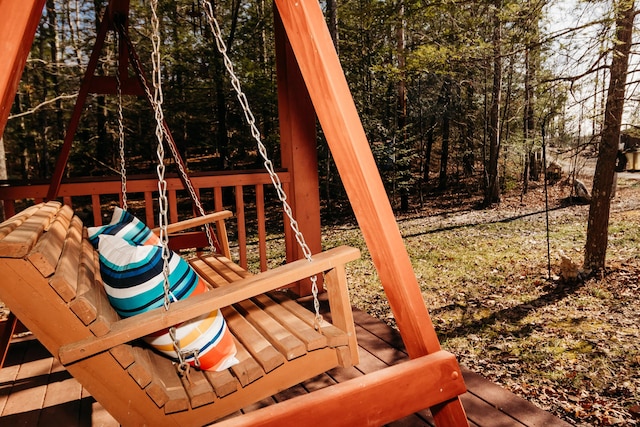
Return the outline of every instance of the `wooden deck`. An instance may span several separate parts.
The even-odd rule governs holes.
[[[64,426],[68,427],[83,426],[118,426],[118,424],[48,352],[37,340],[27,338],[12,342],[4,368],[0,370],[0,426]],[[401,339],[397,332],[380,321],[356,309],[354,313],[362,362],[357,367],[347,368],[338,368],[245,409],[247,411],[317,389],[383,368],[407,359]],[[469,391],[461,397],[471,426],[511,427],[536,426],[566,426],[570,425],[463,367],[464,378]],[[432,426],[432,418],[427,410],[390,424],[395,427],[406,426]]]

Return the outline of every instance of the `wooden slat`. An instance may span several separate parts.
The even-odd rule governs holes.
[[[147,351],[138,347],[132,347],[133,355],[135,360],[133,364],[128,367],[127,371],[137,384],[143,389],[150,384],[154,377],[154,372]]]
[[[206,377],[204,372],[191,368],[189,374],[181,377],[182,384],[186,392],[190,402],[191,407],[195,408],[209,404],[213,402],[216,396],[212,387]]]
[[[230,369],[243,387],[262,377],[264,375],[264,371],[259,364],[246,349],[243,344],[234,337],[234,339],[237,351],[236,358],[239,362],[230,368]]]
[[[205,371],[204,373],[209,382],[218,398],[223,398],[228,395],[238,390],[238,381],[231,373],[229,369],[225,369],[221,371]]]
[[[296,302],[287,297],[283,292],[269,292],[270,297],[277,301],[280,306],[287,309],[310,326],[314,326],[315,315],[311,312]],[[320,325],[320,329],[322,330],[322,335],[327,339],[328,345],[332,347],[345,346],[349,344],[349,340],[345,332],[339,329],[329,322],[323,320]]]
[[[91,198],[92,202],[92,209],[94,224],[94,226],[100,226],[103,224],[102,219],[102,212],[100,199],[100,195],[98,194],[92,194]]]
[[[527,426],[546,426],[567,427],[571,425],[561,420],[549,413],[541,410],[522,398],[506,392],[503,388],[481,376],[464,368],[462,370],[465,382],[468,389],[473,390],[473,394],[491,406],[497,408],[509,415],[510,417]],[[464,405],[468,412],[472,411],[474,403],[469,402],[470,398],[466,398],[464,394],[461,398]],[[475,414],[469,417],[480,424],[480,420]]]
[[[228,326],[232,332],[241,342],[253,357],[267,373],[273,370],[284,363],[285,357],[273,347],[270,342],[263,337],[255,328],[251,323],[250,323],[232,307],[223,307],[222,311]]]
[[[178,377],[172,361],[150,350],[144,349],[150,361],[149,365],[152,376],[152,381],[145,390],[159,408],[165,406],[165,413],[173,413],[188,409],[189,405],[188,397]]]
[[[205,260],[211,256],[208,256],[203,258],[199,257],[195,257],[189,260],[189,263],[196,273],[208,283],[211,288],[217,288],[225,284],[229,283],[226,279],[214,270]]]
[[[49,225],[52,219],[60,208],[61,203],[55,202],[49,202],[44,205],[12,231],[3,238],[0,242],[0,256],[11,258],[21,258],[27,255],[45,230]]]
[[[167,232],[171,234],[171,233],[175,233],[215,222],[229,218],[233,215],[229,210],[225,210],[223,211],[215,212],[202,216],[198,216],[190,219],[169,224],[167,227]],[[152,231],[157,234],[159,233],[160,229],[155,227]]]
[[[234,306],[243,316],[250,323],[288,360],[304,355],[306,351],[306,347],[304,343],[272,317],[262,310],[252,300],[246,300],[238,302]],[[250,276],[250,274],[226,258],[221,256],[216,257],[207,257],[207,262],[217,273],[225,278],[229,282],[233,282]]]
[[[0,240],[2,239],[16,228],[21,224],[29,217],[38,210],[42,207],[42,204],[38,204],[29,207],[18,214],[10,217],[10,218],[0,224]]]
[[[132,346],[128,344],[122,344],[110,349],[110,353],[119,364],[125,369],[132,365],[135,361],[134,351]]]
[[[258,295],[253,300],[257,302],[262,309],[281,324],[295,336],[305,343],[307,351],[312,351],[327,346],[327,338],[317,331],[310,325],[306,323],[292,313],[265,295]]]
[[[258,229],[258,246],[260,271],[266,271],[268,267],[267,264],[267,251],[266,244],[267,240],[266,235],[266,224],[264,200],[264,186],[261,184],[255,184],[256,204],[256,210]]]
[[[58,261],[58,265],[54,274],[50,280],[50,284],[63,300],[68,302],[75,298],[77,289],[78,269],[78,264],[77,260],[79,259],[82,245],[82,223],[78,217],[74,217],[71,222],[61,255]]]
[[[215,273],[213,275],[217,280],[220,276],[226,283],[231,283],[242,278],[249,277],[251,273],[249,273],[238,265],[226,258],[221,256],[204,256],[206,257],[201,257]]]
[[[239,250],[239,265],[246,270],[248,268],[247,261],[247,255],[246,244],[247,240],[246,233],[246,223],[244,205],[243,185],[236,185],[235,188],[236,216],[237,222],[237,235]]]
[[[98,312],[97,306],[102,305],[98,302],[101,297],[99,290],[94,284],[95,278],[95,272],[94,249],[88,241],[83,239],[82,244],[80,260],[80,265],[78,266],[77,293],[76,298],[69,302],[69,307],[84,324],[88,325],[97,319]]]
[[[306,350],[305,344],[275,320],[262,310],[251,300],[245,300],[234,305],[247,321],[253,325],[277,350],[281,354],[288,360],[292,360],[305,354]]]
[[[95,336],[102,336],[109,332],[112,324],[120,320],[120,317],[113,307],[110,303],[106,294],[100,272],[99,258],[98,254],[94,250],[94,263],[95,267],[94,272],[94,287],[96,300],[95,305],[97,313],[96,319],[88,326]]]
[[[168,193],[169,208],[169,222],[172,223],[178,223],[178,219],[177,198],[176,191],[174,190],[170,190],[166,193]]]
[[[34,248],[27,256],[29,260],[40,272],[45,277],[51,276],[55,271],[56,266],[64,245],[71,219],[73,215],[73,211],[70,207],[65,205],[58,212],[54,220],[45,233],[38,241]]]
[[[148,227],[153,228],[156,220],[153,208],[154,207],[153,196],[150,191],[144,191],[145,213],[145,223]]]

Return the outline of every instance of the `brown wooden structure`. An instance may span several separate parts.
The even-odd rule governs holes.
[[[325,420],[328,414],[339,413],[346,425],[369,424],[373,426],[429,406],[437,425],[467,425],[467,420],[458,395],[465,391],[455,358],[441,349],[388,200],[317,0],[275,0],[275,24],[279,107],[282,147],[282,164],[290,175],[289,187],[293,210],[313,252],[320,252],[319,209],[315,144],[315,116],[321,125],[385,291],[411,361],[362,378],[358,381],[342,383],[325,392],[312,393],[305,398],[291,400],[276,411],[267,411],[257,414],[264,421],[279,425],[289,422],[316,424]],[[67,369],[92,387],[91,393],[129,423],[161,425],[173,421],[180,425],[201,424],[210,417],[207,411],[193,408],[165,418],[158,415],[157,404],[139,397],[125,397],[117,393],[117,368],[113,358],[103,351],[112,347],[102,345],[107,340],[89,337],[92,332],[61,302],[57,302],[56,321],[69,328],[67,337],[51,329],[51,319],[37,312],[43,307],[33,307],[26,296],[32,293],[40,302],[55,301],[56,291],[43,285],[47,282],[29,259],[29,255],[48,228],[38,226],[28,239],[26,253],[12,254],[3,259],[3,272],[12,280],[4,280],[0,289],[0,297],[56,356],[69,363]],[[18,6],[11,2],[0,2],[0,44],[12,46],[6,72],[0,74],[0,92],[2,99],[0,131],[4,129],[9,107],[45,0],[27,0]],[[192,307],[178,304],[173,315],[150,314],[138,319],[144,334],[179,321]],[[69,345],[81,352],[87,341],[98,342],[97,353],[86,359],[68,358]],[[113,13],[128,11],[128,0],[111,0],[107,12],[107,23]],[[57,167],[45,198],[59,197],[58,178],[62,167]],[[79,100],[97,85],[89,71],[82,85]],[[203,302],[201,308],[211,310],[214,305],[236,301],[222,299],[218,302]],[[290,249],[288,260],[300,258],[295,249]],[[84,278],[78,285],[87,286],[95,281]],[[20,241],[18,237],[11,232],[4,239]],[[60,158],[72,143],[69,136]],[[345,410],[344,403],[347,399],[355,403]],[[305,276],[291,275],[290,282]],[[251,416],[238,422],[252,423]],[[127,343],[125,334],[116,341]],[[330,262],[322,268],[334,268],[334,263]],[[110,328],[104,336],[113,336]],[[79,349],[72,342],[81,342]]]

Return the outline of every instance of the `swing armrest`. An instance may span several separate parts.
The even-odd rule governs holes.
[[[226,230],[225,220],[233,216],[233,212],[226,210],[215,212],[212,213],[167,225],[167,232],[170,238],[175,236],[178,233],[188,229],[211,223],[216,223],[215,229],[220,248],[221,253],[228,258],[231,258],[228,238]],[[158,226],[151,231],[157,235],[159,235],[160,229]]]
[[[215,222],[222,221],[233,216],[232,212],[226,210],[215,212],[175,223],[167,225],[167,233],[170,234],[175,233],[199,226]],[[151,231],[156,234],[159,234],[161,228],[157,227]]]
[[[131,317],[113,323],[109,332],[99,337],[91,337],[62,346],[59,351],[59,359],[62,364],[66,365],[102,352],[121,344],[126,343],[218,309],[276,289],[325,271],[342,270],[345,264],[359,258],[360,250],[351,247],[341,246],[313,256],[312,262],[303,259],[289,263],[271,270],[247,277],[198,295],[172,303],[168,311],[162,307]]]

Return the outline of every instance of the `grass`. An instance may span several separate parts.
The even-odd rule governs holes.
[[[523,205],[517,195],[505,199],[497,209],[479,211],[468,208],[445,206],[400,217],[398,223],[429,311],[443,347],[455,353],[462,364],[575,425],[639,425],[640,406],[640,332],[636,326],[640,315],[640,273],[639,181],[620,182],[611,215],[607,275],[584,282],[564,283],[557,278],[560,250],[580,266],[586,238],[587,206],[561,206],[568,189],[558,186],[551,189],[552,209],[549,214],[549,232],[552,278],[548,277],[546,216],[542,210],[541,189],[533,190]],[[353,224],[325,227],[323,245],[328,248],[344,244],[361,248],[363,257],[347,266],[352,304],[395,327],[394,318],[359,229]],[[282,236],[271,236],[267,246],[270,268],[284,260]]]
[[[640,404],[640,335],[636,323],[640,319],[639,272],[640,209],[612,213],[608,253],[609,274],[583,283],[564,283],[557,280],[560,250],[581,265],[586,233],[587,206],[570,206],[550,212],[550,232],[552,279],[547,278],[547,236],[544,214],[527,215],[509,210],[486,216],[486,212],[465,212],[466,218],[461,224],[456,216],[441,214],[426,216],[420,214],[400,219],[399,225],[426,303],[443,346],[457,355],[461,363],[514,391],[543,408],[577,425],[638,425],[634,406]],[[395,327],[394,320],[359,231],[354,226],[329,229],[325,243],[327,247],[346,244],[363,248],[363,259],[348,265],[350,289],[353,304]],[[639,193],[635,183],[621,188],[621,197]]]

